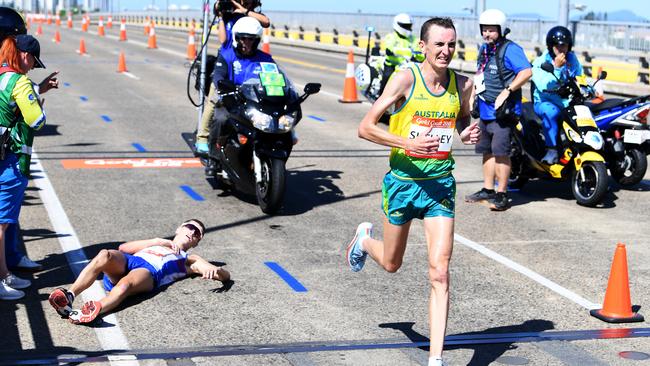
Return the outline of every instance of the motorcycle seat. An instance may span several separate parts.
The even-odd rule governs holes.
[[[626,101],[620,98],[613,98],[611,99],[607,99],[600,103],[585,102],[585,105],[595,114],[613,108],[620,106]]]

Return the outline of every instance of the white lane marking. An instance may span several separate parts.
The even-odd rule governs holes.
[[[74,229],[71,224],[41,163],[35,150],[32,155],[32,162],[34,166],[35,175],[41,175],[38,179],[32,180],[39,189],[39,195],[46,209],[54,230],[59,235],[58,240],[76,278],[88,261]],[[95,327],[94,330],[101,346],[104,350],[117,349],[125,350],[130,348],[128,342],[119,325],[115,314],[103,316],[104,321],[115,325],[111,327]],[[96,300],[106,295],[99,281],[95,281],[91,287],[82,293],[84,301]],[[120,361],[119,366],[130,365],[136,366],[140,364],[136,361],[128,362]]]
[[[167,53],[185,58],[186,57],[186,53],[184,53],[168,49],[161,47],[159,47],[151,50],[159,50]],[[127,43],[144,46],[144,47],[148,47],[148,43],[128,39],[125,41],[120,41],[126,43]],[[119,37],[114,35],[107,35],[103,37],[104,38],[111,39],[119,41]],[[79,29],[74,28],[73,31],[80,32],[82,31]],[[97,37],[102,38],[95,34],[90,34],[88,35],[93,35]]]
[[[140,80],[141,79],[137,76],[129,72],[125,72],[127,71],[123,72],[122,73],[122,74],[128,77],[132,78],[136,80]]]
[[[321,89],[318,94],[321,94],[326,95],[330,97],[336,98],[337,100],[343,97],[339,94],[334,93],[326,91]],[[297,88],[302,89],[304,88],[304,84],[297,83],[293,83]],[[367,101],[368,100],[361,99],[359,100],[364,104],[372,105],[373,104]]]
[[[458,234],[454,234],[455,241],[477,251],[482,254],[518,272],[526,276],[551,290],[568,299],[589,310],[602,308],[601,306],[591,302],[577,294],[561,286],[533,271],[481,245]]]

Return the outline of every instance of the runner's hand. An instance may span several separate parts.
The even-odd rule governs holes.
[[[475,144],[479,141],[480,137],[481,131],[478,125],[478,122],[473,122],[466,128],[460,133],[461,141],[465,144]]]
[[[422,134],[418,136],[414,139],[408,139],[406,145],[406,150],[414,153],[418,155],[428,155],[437,152],[439,145],[439,136],[427,136],[431,131],[430,129],[426,134]]]

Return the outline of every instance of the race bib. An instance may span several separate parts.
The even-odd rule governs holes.
[[[439,146],[437,151],[431,154],[421,155],[406,149],[406,155],[419,158],[447,159],[452,147],[455,125],[455,119],[447,118],[427,118],[419,116],[414,116],[412,120],[408,137],[410,139],[414,139],[423,134],[425,134],[430,137],[438,136],[439,140]]]

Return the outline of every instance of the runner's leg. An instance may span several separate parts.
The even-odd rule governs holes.
[[[139,293],[148,292],[154,289],[154,281],[150,272],[144,268],[137,268],[132,270],[125,276],[120,279],[107,296],[100,300],[102,306],[100,314],[106,313],[112,310],[120,304],[125,299],[129,296]]]
[[[424,219],[425,234],[427,242],[429,261],[429,276],[432,288],[430,296],[429,311],[430,335],[430,357],[440,357],[443,349],[443,345],[447,322],[449,302],[449,264],[453,249],[454,219],[446,217],[430,217]]]
[[[122,277],[126,271],[126,260],[123,253],[117,250],[112,250],[102,249],[82,271],[73,284],[69,289],[75,296],[77,296],[86,289],[90,287],[97,278],[99,274],[103,272],[108,275],[110,280],[114,283]]]
[[[385,216],[383,225],[384,231],[384,241],[382,241],[371,238],[366,239],[363,243],[364,250],[381,266],[387,271],[391,273],[395,272],[401,267],[411,223],[411,220],[402,225],[392,225]]]

